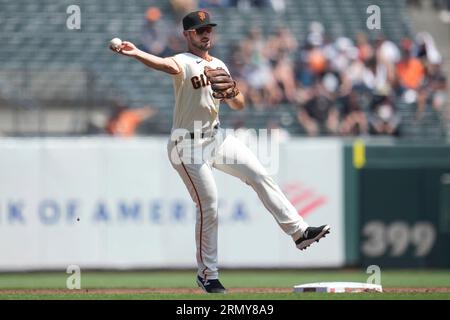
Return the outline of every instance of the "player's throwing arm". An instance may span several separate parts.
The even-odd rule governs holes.
[[[115,52],[119,53],[123,55],[135,58],[139,61],[151,68],[157,70],[165,72],[169,74],[176,74],[180,71],[178,66],[172,59],[159,57],[145,52],[139,49],[131,42],[127,41],[123,41],[119,44],[117,40],[113,41],[116,39],[121,40],[117,38],[111,40],[110,49]]]

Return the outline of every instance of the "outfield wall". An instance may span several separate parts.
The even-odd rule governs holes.
[[[387,268],[422,268],[426,267],[443,268],[450,268],[450,145],[441,143],[388,143],[372,142],[363,150],[355,144],[348,143],[344,147],[344,169],[345,193],[344,198],[346,234],[346,264],[367,266],[375,264]]]
[[[195,267],[195,251],[194,238],[195,208],[181,180],[169,164],[166,152],[166,138],[138,138],[125,140],[112,138],[42,139],[0,139],[0,270],[65,269],[70,263],[85,268],[176,268]],[[304,252],[298,251],[290,238],[283,233],[251,188],[235,178],[216,172],[219,195],[219,267],[339,267],[345,264],[343,200],[343,143],[337,139],[295,139],[280,145],[278,169],[274,178],[307,221],[314,225],[330,223],[334,230],[326,240]]]

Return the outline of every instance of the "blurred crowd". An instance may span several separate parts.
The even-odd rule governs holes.
[[[258,110],[273,110],[284,104],[295,106],[297,122],[307,135],[398,135],[402,120],[398,112],[397,102],[403,102],[414,108],[415,120],[420,122],[426,108],[430,106],[432,112],[441,113],[447,102],[447,80],[442,69],[442,58],[432,36],[426,32],[420,32],[412,38],[406,38],[397,44],[380,35],[370,41],[366,33],[361,32],[353,39],[342,37],[335,39],[328,37],[322,24],[318,22],[311,22],[307,33],[300,38],[286,26],[280,26],[271,34],[266,36],[258,26],[252,27],[243,38],[229,50],[229,55],[221,58],[226,61],[232,75],[238,81],[240,90],[245,94],[249,107]],[[142,33],[140,48],[155,55],[168,56],[185,51],[185,42],[182,34],[181,19],[188,12],[204,7],[244,5],[255,6],[281,7],[284,1],[252,1],[212,0],[188,1],[170,0],[175,23],[165,24],[167,20],[161,19],[161,10],[151,6],[145,14],[146,20]]]
[[[310,27],[305,39],[297,39],[287,27],[281,26],[270,36],[264,37],[260,28],[254,26],[240,43],[230,50],[230,68],[233,75],[239,82],[241,91],[246,95],[250,106],[256,109],[264,109],[277,108],[280,104],[287,103],[296,105],[298,121],[309,135],[330,134],[336,135],[381,134],[396,135],[401,121],[396,109],[395,101],[401,101],[416,106],[415,115],[417,122],[423,117],[425,108],[429,105],[437,112],[441,112],[447,101],[447,80],[442,70],[442,58],[430,34],[423,32],[417,34],[414,39],[405,38],[398,45],[386,39],[381,35],[371,42],[365,33],[359,33],[354,41],[346,36],[331,40],[327,37],[321,24],[315,21]]]

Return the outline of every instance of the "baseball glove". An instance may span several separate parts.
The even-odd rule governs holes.
[[[213,91],[213,97],[220,100],[229,99],[236,97],[239,93],[236,83],[231,77],[224,69],[219,67],[215,69],[205,66],[204,73],[210,83],[211,83],[211,87]]]

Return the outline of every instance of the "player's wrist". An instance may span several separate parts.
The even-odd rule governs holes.
[[[144,56],[145,52],[137,48],[136,47],[136,52],[134,56],[132,57],[137,58],[144,58]]]

